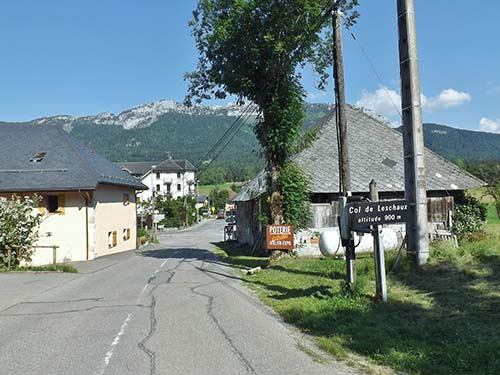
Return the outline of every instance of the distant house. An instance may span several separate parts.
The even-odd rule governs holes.
[[[142,191],[139,195],[140,200],[146,200],[150,199],[153,193],[165,196],[171,196],[173,199],[196,194],[196,169],[192,163],[187,160],[180,160],[168,159],[161,162],[123,162],[115,164],[135,177],[148,187],[148,190]]]
[[[147,190],[146,186],[104,158],[96,154],[76,141],[60,127],[52,126],[17,124],[0,125],[0,195],[6,197],[16,195],[38,194],[43,198],[38,211],[43,214],[43,220],[39,230],[39,239],[36,244],[32,265],[52,263],[52,250],[43,246],[57,246],[57,262],[90,260],[100,256],[136,249],[136,190]]]
[[[349,152],[351,169],[352,194],[368,197],[370,180],[374,179],[377,183],[381,199],[402,199],[404,195],[404,164],[402,135],[378,119],[354,107],[348,107],[347,111]],[[313,143],[293,158],[303,170],[311,177],[312,187],[311,199],[312,219],[310,226],[312,232],[337,226],[339,187],[339,164],[337,148],[337,135],[334,111],[321,120],[316,126],[317,136]],[[465,190],[484,185],[483,181],[462,170],[454,164],[426,149],[425,156],[427,184],[429,233],[438,228],[451,229],[451,214],[455,197]],[[259,198],[266,189],[266,173],[262,172],[245,186],[234,199],[237,206],[238,240],[253,245],[263,240],[265,229],[256,219],[263,205]]]

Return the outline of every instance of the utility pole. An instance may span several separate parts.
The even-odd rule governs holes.
[[[155,215],[155,186],[153,176],[154,170],[156,167],[156,165],[152,165],[154,166],[151,166],[151,172],[152,192],[152,196],[151,200],[152,210],[152,240],[156,242],[156,236]]]
[[[372,231],[373,236],[374,254],[375,265],[376,287],[376,298],[384,302],[387,302],[387,289],[386,282],[385,259],[384,249],[383,242],[381,236],[381,226],[374,225]],[[370,199],[373,203],[379,200],[378,190],[376,182],[372,180],[369,185],[370,195]]]
[[[414,0],[397,0],[399,39],[400,71],[401,79],[402,112],[405,170],[405,197],[410,203],[410,221],[406,224],[407,249],[408,254],[413,257],[416,264],[421,265],[425,264],[429,255],[429,249],[427,213],[426,180],[424,158],[424,140],[422,120],[421,102],[416,35]]]
[[[341,182],[342,193],[345,198],[351,194],[351,185],[350,170],[348,148],[347,123],[346,110],[344,74],[342,44],[342,20],[341,13],[337,6],[334,6],[334,11],[332,16],[333,22],[334,37],[333,54],[333,69],[335,89],[337,124],[339,141],[339,174]],[[349,238],[342,243],[345,248],[346,266],[346,280],[349,287],[353,286],[356,280],[355,257],[355,249],[354,240],[350,234]]]

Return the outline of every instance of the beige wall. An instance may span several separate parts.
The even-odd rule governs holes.
[[[45,209],[44,201],[36,211],[43,214],[42,220],[39,230],[39,238],[35,246],[58,246],[56,254],[57,262],[77,261],[86,260],[86,232],[85,230],[86,212],[85,200],[82,195],[84,193],[72,192],[46,192],[37,194],[43,197],[50,195],[57,195],[59,198],[59,204],[60,208],[57,213],[50,213]],[[31,265],[41,265],[53,263],[53,250],[50,248],[43,248],[35,247],[35,251],[32,257]],[[10,198],[13,194],[3,194],[1,195]],[[17,194],[22,196],[26,194],[21,193]],[[94,211],[91,207],[88,211]]]
[[[95,208],[95,221],[93,225],[94,239],[94,248],[92,253],[93,257],[101,256],[124,251],[136,249],[136,215],[135,192],[133,189],[124,188],[108,185],[99,185],[93,194],[93,204]],[[108,234],[116,231],[116,246],[109,248]],[[126,228],[130,229],[130,239],[124,241],[123,232]],[[123,199],[123,194],[128,194],[130,199],[129,204],[124,204]]]

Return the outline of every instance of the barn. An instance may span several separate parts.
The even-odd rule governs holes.
[[[358,108],[348,106],[347,112],[348,132],[348,149],[350,158],[352,195],[368,197],[370,180],[376,180],[381,200],[404,199],[404,162],[402,134],[392,128],[381,119]],[[297,154],[294,159],[301,168],[311,179],[311,203],[312,217],[309,233],[303,234],[301,240],[306,241],[326,228],[337,227],[339,188],[339,166],[335,112],[332,111],[313,127],[314,139],[309,146]],[[464,171],[454,164],[425,148],[429,229],[430,236],[438,230],[451,230],[452,224],[451,215],[455,199],[469,189],[486,185],[483,181]],[[263,247],[265,239],[265,228],[258,219],[263,209],[262,195],[266,190],[266,173],[263,171],[246,185],[234,199],[237,209],[238,241],[254,247]],[[401,235],[405,226],[396,229]]]

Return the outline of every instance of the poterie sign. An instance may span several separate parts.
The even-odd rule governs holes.
[[[346,209],[348,217],[348,225],[351,230],[366,229],[373,225],[377,225],[407,222],[409,219],[409,203],[405,200],[396,200],[398,201],[356,202],[346,204]]]
[[[293,226],[288,224],[283,225],[267,225],[266,233],[267,245],[268,250],[294,250],[294,233]]]

